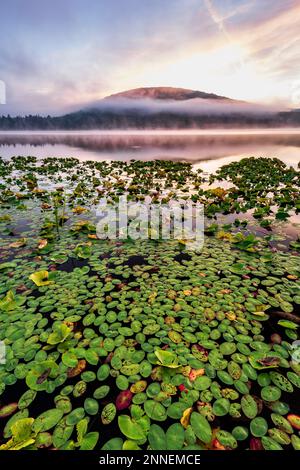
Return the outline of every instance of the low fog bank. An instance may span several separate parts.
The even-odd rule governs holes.
[[[239,101],[235,101],[227,99],[205,99],[197,98],[179,101],[170,100],[140,99],[131,99],[119,97],[120,98],[107,98],[86,106],[82,111],[92,111],[115,112],[119,110],[123,111],[134,111],[152,114],[165,112],[172,114],[205,115],[213,115],[236,114],[236,113],[266,115],[285,111],[289,111],[289,109],[275,104],[271,105],[263,105],[255,103],[250,103]]]

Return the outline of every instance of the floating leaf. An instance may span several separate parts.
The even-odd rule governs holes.
[[[130,405],[132,400],[133,394],[130,390],[127,390],[120,392],[116,399],[116,407],[118,411],[128,408]]]
[[[288,419],[278,414],[274,413],[272,413],[271,416],[271,418],[273,422],[275,425],[276,426],[285,432],[289,433],[287,434],[291,434],[293,433],[293,429],[291,424]]]
[[[243,441],[247,439],[249,435],[249,433],[247,427],[243,426],[237,426],[232,430],[232,434],[236,440],[241,441]]]
[[[138,445],[136,441],[130,440],[126,440],[123,445],[123,450],[141,450],[141,449]]]
[[[38,245],[38,249],[41,250],[47,246],[48,242],[48,240],[46,239],[41,239],[40,241],[39,239]]]
[[[14,423],[21,419],[26,418],[29,416],[29,413],[27,409],[22,409],[24,410],[19,411],[11,416],[9,420],[6,423],[5,427],[3,431],[3,436],[4,438],[8,438],[11,437],[11,428]]]
[[[272,372],[274,371],[270,372],[270,377],[272,381],[277,387],[286,392],[291,393],[292,393],[294,389],[293,386],[289,380],[281,374],[277,372]]]
[[[152,450],[167,450],[166,435],[164,431],[161,427],[156,424],[152,424],[149,431],[148,438],[150,445]]]
[[[272,386],[271,385],[269,386],[263,387],[261,391],[261,396],[263,400],[270,402],[276,401],[280,399],[281,395],[281,391],[278,387]]]
[[[293,434],[291,437],[291,443],[295,451],[296,450],[300,450],[300,437],[297,436]]]
[[[284,328],[293,329],[291,330],[295,330],[300,326],[295,323],[291,321],[287,320],[279,320],[278,323],[278,325],[283,326]]]
[[[34,400],[37,394],[36,391],[31,390],[27,390],[20,398],[18,402],[18,407],[21,411],[22,410],[28,407]]]
[[[42,433],[38,433],[35,440],[35,446],[42,449],[50,447],[52,444],[52,436],[50,433],[44,432],[40,432]]]
[[[110,366],[107,364],[102,364],[98,370],[97,374],[97,378],[99,381],[103,381],[109,376],[110,370]]]
[[[92,365],[97,365],[99,360],[99,357],[95,350],[91,349],[88,349],[85,354],[85,358],[88,363]]]
[[[264,435],[261,439],[262,444],[264,449],[273,451],[276,450],[283,450],[282,446],[273,439],[269,437],[265,436]]]
[[[0,311],[11,311],[22,305],[26,300],[26,298],[21,296],[22,295],[15,295],[13,291],[9,290],[6,295],[5,297],[0,300]]]
[[[83,419],[85,415],[85,411],[84,408],[80,407],[75,409],[66,417],[66,423],[68,426],[72,426],[77,424],[81,420]]]
[[[102,446],[101,450],[109,451],[114,450],[122,450],[123,446],[123,439],[121,438],[113,438],[108,441]]]
[[[117,412],[116,406],[112,403],[108,403],[103,409],[101,415],[101,420],[104,425],[110,424],[114,419],[116,415],[116,410]]]
[[[205,390],[209,388],[211,384],[211,380],[209,377],[202,375],[204,376],[198,376],[195,380],[193,385],[195,389],[196,390],[201,391]]]
[[[185,409],[182,416],[180,420],[181,425],[186,429],[188,426],[190,422],[190,417],[193,410],[193,408],[192,407]]]
[[[92,398],[87,398],[84,403],[84,408],[87,413],[87,414],[92,415],[92,416],[97,415],[99,408],[98,401]]]
[[[56,408],[60,409],[65,414],[67,414],[71,412],[72,408],[72,404],[70,398],[66,396],[58,395],[60,396],[55,397],[55,402]]]
[[[29,279],[33,281],[38,287],[48,285],[54,282],[54,274],[47,271],[37,271],[29,276]]]
[[[82,360],[79,360],[77,365],[76,366],[69,369],[68,368],[67,374],[68,378],[72,378],[80,374],[85,370],[86,366],[86,362],[84,359],[80,359]]]
[[[172,342],[176,343],[174,344],[179,344],[182,340],[182,336],[177,331],[171,330],[168,333],[168,335]]]
[[[130,391],[134,394],[143,392],[146,388],[147,386],[147,382],[142,380],[138,381],[130,387]]]
[[[271,429],[269,429],[268,432],[269,436],[278,443],[282,445],[288,445],[291,443],[291,439],[289,435],[283,431],[279,429],[275,428]]]
[[[155,421],[162,421],[166,420],[167,417],[166,410],[162,404],[153,400],[147,400],[144,405],[144,408],[146,413],[149,417],[151,419]]]
[[[18,265],[14,262],[6,262],[4,263],[0,263],[0,271],[8,269],[13,269]]]
[[[82,442],[83,438],[87,432],[88,428],[89,420],[89,418],[85,417],[86,418],[82,418],[77,424],[76,422],[77,440],[79,444]]]
[[[227,448],[234,449],[238,448],[237,447],[237,442],[233,435],[230,433],[224,430],[220,430],[216,432],[216,437],[217,439],[221,444]]]
[[[277,356],[271,354],[273,353],[267,353],[256,351],[249,356],[249,361],[251,365],[254,369],[267,369],[274,368],[278,367],[280,363],[280,358]]]
[[[138,440],[146,438],[146,435],[141,425],[136,422],[126,415],[120,415],[118,418],[118,424],[121,431],[124,435],[130,439],[134,440]]]
[[[0,408],[0,418],[5,418],[9,416],[15,412],[18,408],[18,403],[10,403],[12,404],[4,405],[4,406]]]
[[[300,430],[300,416],[293,414],[289,414],[287,417],[288,422],[292,425],[294,429]]]
[[[225,398],[220,398],[216,400],[213,405],[213,413],[217,416],[223,416],[227,414],[229,412],[230,404],[229,400]]]
[[[184,428],[179,423],[175,423],[170,426],[166,432],[166,438],[167,450],[178,450],[183,448],[184,441],[185,437]]]
[[[84,395],[87,389],[87,384],[84,380],[80,380],[82,381],[77,382],[74,387],[73,392],[74,397],[76,398],[80,397]]]
[[[9,248],[19,248],[25,246],[27,242],[27,239],[26,238],[22,238],[18,240],[9,244]]]
[[[59,324],[61,325],[56,326],[56,330],[51,333],[50,334],[47,341],[48,344],[53,345],[64,342],[69,336],[70,335],[72,330],[68,326],[63,323]]]
[[[107,396],[110,390],[110,387],[106,385],[103,385],[95,390],[93,396],[96,400],[100,400],[106,396]]]
[[[251,434],[256,437],[261,437],[267,433],[268,428],[268,424],[266,420],[264,418],[260,417],[256,417],[250,422],[250,426]]]
[[[158,364],[169,368],[176,368],[180,367],[180,366],[177,361],[178,360],[176,354],[173,352],[158,349],[158,350],[155,351],[155,354],[159,361]]]
[[[63,415],[63,412],[60,410],[55,408],[53,409],[48,410],[37,417],[34,422],[32,428],[33,426],[33,431],[37,433],[47,431],[52,428],[59,422]]]
[[[183,402],[174,402],[168,407],[167,411],[167,415],[173,419],[177,419],[178,421],[182,417],[185,410],[189,407],[188,404],[187,404]]]
[[[32,426],[34,422],[34,418],[24,418],[19,420],[12,424],[11,428],[12,438],[6,443],[0,446],[0,450],[19,450],[27,447],[34,443],[35,439],[33,435]]]
[[[96,446],[99,439],[99,433],[97,432],[90,432],[85,435],[81,441],[80,450],[93,450]]]
[[[74,429],[74,425],[67,425],[66,422],[66,418],[63,418],[56,426],[53,433],[53,445],[57,448],[59,448],[63,446],[68,440],[72,434]]]
[[[68,367],[69,367],[73,368],[77,366],[78,362],[77,356],[73,353],[69,351],[68,351],[62,354],[62,362]]]
[[[207,444],[211,441],[212,437],[212,431],[209,423],[206,418],[199,413],[193,412],[191,415],[191,425],[196,436],[203,442]]]
[[[242,410],[246,417],[250,419],[254,419],[257,415],[258,411],[257,403],[251,395],[247,394],[242,397],[241,402]]]

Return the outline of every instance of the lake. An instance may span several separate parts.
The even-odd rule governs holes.
[[[165,131],[87,131],[19,132],[0,132],[0,156],[8,158],[14,155],[32,155],[38,157],[76,157],[82,160],[120,160],[139,159],[143,160],[156,159],[163,159],[192,162],[207,172],[212,172],[224,164],[249,156],[278,157],[289,165],[296,166],[300,160],[300,129],[247,129],[235,130],[187,130]]]
[[[125,165],[119,160],[164,158],[190,161],[209,172],[224,163],[249,155],[276,156],[296,166],[299,159],[299,132],[218,132],[136,133],[67,133],[4,134],[0,136],[0,155],[77,156],[81,161],[21,158],[0,164],[0,342],[4,361],[0,366],[0,449],[21,448],[18,431],[23,426],[31,433],[24,445],[32,442],[39,448],[57,449],[102,447],[106,449],[129,447],[154,448],[154,435],[158,434],[173,444],[178,433],[181,448],[187,437],[182,417],[190,419],[193,443],[199,415],[208,440],[220,435],[227,447],[243,450],[256,446],[281,449],[281,438],[288,451],[295,445],[300,413],[299,386],[299,309],[300,305],[299,172],[286,169],[277,161],[248,159],[227,175],[210,185],[208,176],[173,161],[135,162]],[[197,201],[205,205],[204,247],[189,242],[183,233],[173,232],[172,227],[195,226],[196,212],[190,211],[184,219],[182,209]],[[169,229],[166,238],[152,227],[138,235],[139,224],[130,208],[145,207],[141,212],[144,221],[161,214],[161,208],[181,207],[181,212],[160,219],[160,226]],[[124,194],[130,194],[124,213],[111,212],[109,201],[116,202]],[[118,238],[107,239],[98,237],[100,225],[105,219]],[[127,220],[124,234],[117,236],[117,224],[129,211],[132,216]],[[79,422],[86,423],[88,431],[81,441],[76,432]],[[290,434],[278,434],[281,421]],[[136,226],[135,239],[125,233]],[[102,159],[119,159],[111,164]]]

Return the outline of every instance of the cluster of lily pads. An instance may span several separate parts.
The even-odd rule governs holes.
[[[26,207],[28,200],[36,200],[44,211],[51,209],[64,213],[63,208],[67,205],[80,210],[82,205],[90,208],[98,204],[102,197],[106,196],[109,202],[117,202],[119,197],[124,194],[128,195],[129,200],[142,201],[150,194],[152,201],[166,203],[172,199],[189,200],[203,203],[205,207],[205,216],[215,219],[218,214],[238,214],[251,213],[263,228],[271,229],[276,221],[285,221],[300,211],[300,168],[289,167],[277,158],[247,158],[225,165],[208,177],[203,176],[201,169],[194,169],[190,163],[186,163],[158,160],[147,162],[135,160],[127,161],[80,161],[74,158],[50,158],[40,159],[29,157],[14,157],[8,161],[0,158],[0,201],[4,204],[13,204],[21,210]],[[58,222],[65,223],[63,216]],[[205,186],[204,182],[210,184]]]
[[[297,169],[292,167],[288,167],[280,160],[276,158],[256,158],[252,157],[241,159],[240,161],[231,163],[220,168],[215,174],[210,176],[211,183],[217,180],[232,182],[235,185],[227,192],[219,195],[222,200],[222,208],[231,212],[232,204],[236,210],[244,212],[250,209],[253,209],[253,216],[260,221],[261,226],[267,228],[271,226],[275,215],[275,220],[287,220],[295,211],[299,211],[300,207],[300,195],[299,191],[300,183],[300,162]]]
[[[228,179],[235,185],[232,189],[201,189],[204,178],[188,164],[167,162],[80,162],[74,159],[53,159],[37,160],[31,157],[17,157],[0,165],[0,231],[0,338],[3,354],[0,358],[0,450],[17,449],[154,449],[203,449],[300,450],[300,407],[299,403],[300,369],[299,337],[300,273],[299,242],[295,238],[288,246],[274,248],[272,234],[263,237],[251,230],[247,221],[222,224],[207,224],[205,245],[200,252],[188,251],[183,240],[97,240],[93,207],[103,195],[116,198],[125,192],[136,201],[150,194],[159,201],[169,198],[191,198],[204,201],[208,215],[213,213],[211,207],[215,203],[216,214],[238,213],[237,206],[227,207],[231,197],[246,210],[269,204],[275,214],[283,210],[290,214],[299,211],[299,171],[288,168],[276,159],[250,159],[224,167],[211,178],[211,183]],[[266,175],[261,187],[258,175]]]

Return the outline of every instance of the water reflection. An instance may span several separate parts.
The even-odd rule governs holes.
[[[296,165],[300,159],[300,130],[287,130],[247,131],[225,131],[185,132],[177,131],[160,133],[156,132],[89,132],[17,133],[0,133],[0,156],[9,157],[13,155],[34,155],[38,157],[53,156],[74,156],[83,160],[90,159],[111,159],[124,160],[133,158],[144,160],[158,158],[192,162],[196,163],[203,162],[202,167],[213,170],[225,162],[233,161],[244,156],[264,156],[280,158],[289,164]]]

